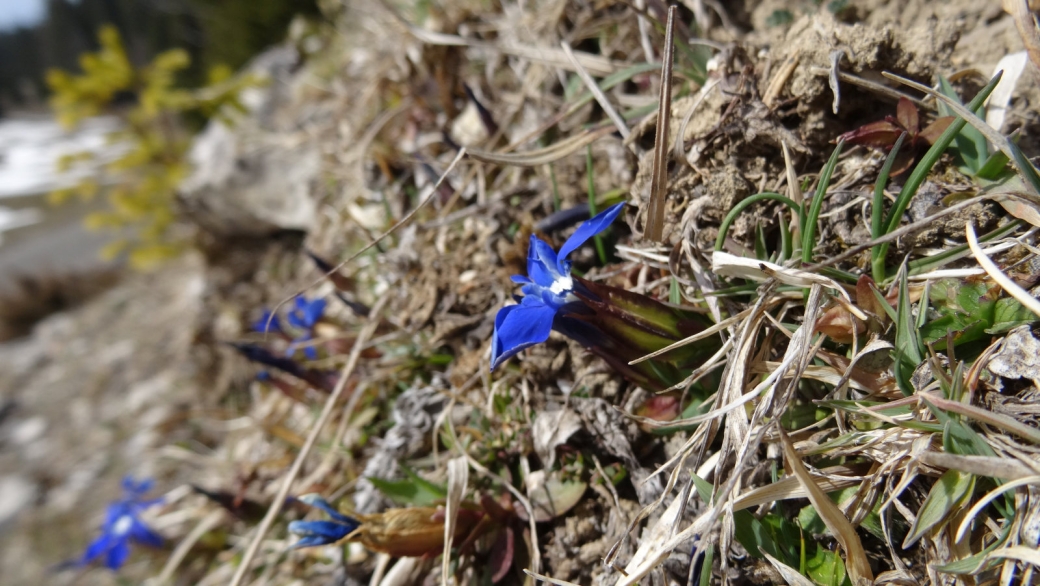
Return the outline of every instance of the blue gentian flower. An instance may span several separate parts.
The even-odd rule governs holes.
[[[619,203],[581,224],[562,246],[558,253],[547,243],[532,234],[530,242],[528,258],[528,276],[514,275],[512,281],[523,284],[522,291],[524,295],[519,304],[504,307],[497,313],[492,343],[491,370],[495,369],[502,362],[526,348],[546,341],[550,335],[556,315],[564,305],[579,299],[573,294],[574,282],[570,274],[571,266],[568,256],[591,238],[603,231],[613,222],[623,209],[625,203]]]
[[[273,314],[270,310],[264,309],[260,318],[252,324],[252,330],[261,333],[276,333],[282,331],[280,321],[277,315]]]
[[[293,339],[287,351],[287,356],[292,356],[299,345],[304,345],[304,355],[311,360],[316,360],[318,356],[317,349],[312,345],[306,343],[313,340],[313,329],[323,316],[326,306],[326,299],[318,298],[308,301],[302,294],[294,299],[295,308],[288,313],[286,317],[290,326],[303,330],[303,334]]]
[[[119,569],[126,561],[130,554],[130,541],[152,547],[162,547],[163,538],[147,526],[139,517],[140,513],[149,508],[162,502],[162,499],[142,499],[143,495],[151,489],[154,483],[151,479],[143,479],[137,483],[132,477],[128,476],[123,479],[124,497],[108,506],[106,513],[101,535],[88,546],[80,561],[80,565],[87,565],[104,556],[106,566],[113,570]]]
[[[306,329],[312,329],[322,317],[326,307],[326,300],[322,298],[315,298],[314,300],[308,301],[305,296],[299,295],[294,300],[295,308],[287,314],[287,320],[290,325],[297,328]]]
[[[301,537],[292,547],[299,548],[332,544],[341,540],[355,531],[360,524],[357,520],[343,514],[338,511],[324,499],[316,494],[308,494],[298,497],[300,501],[313,507],[321,509],[331,517],[331,521],[322,520],[316,521],[294,521],[289,524],[288,528],[290,532]]]

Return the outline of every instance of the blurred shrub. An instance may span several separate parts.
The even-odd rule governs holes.
[[[188,171],[186,157],[191,138],[183,123],[183,116],[190,115],[206,118],[235,110],[244,111],[240,98],[243,89],[261,84],[261,80],[251,75],[232,76],[228,67],[211,67],[208,86],[193,90],[178,88],[175,84],[176,75],[190,65],[189,53],[178,48],[159,53],[146,67],[136,68],[128,59],[121,37],[115,27],[106,25],[99,30],[100,49],[95,53],[84,53],[80,58],[82,73],[78,75],[59,70],[48,70],[47,83],[52,93],[51,106],[59,122],[67,128],[72,128],[88,117],[112,113],[123,120],[122,128],[110,134],[108,140],[119,156],[73,186],[52,192],[49,199],[56,205],[76,196],[87,200],[103,194],[107,201],[107,209],[90,214],[84,220],[89,229],[115,229],[121,236],[103,249],[103,257],[113,258],[125,252],[133,268],[145,268],[178,254],[186,245],[186,232],[177,230],[174,202],[177,187]],[[91,152],[66,155],[57,162],[60,171],[91,160]]]

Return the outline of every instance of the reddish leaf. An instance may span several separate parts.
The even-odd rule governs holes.
[[[842,134],[839,138],[850,144],[865,145],[880,148],[889,148],[894,144],[903,131],[899,126],[888,120],[883,120],[876,122],[870,123],[848,132]]]
[[[890,172],[890,176],[897,176],[909,170],[913,165],[915,158],[915,154],[911,148],[904,148],[896,155],[896,159]]]
[[[489,560],[493,573],[491,579],[492,583],[496,584],[502,580],[508,573],[513,563],[515,538],[514,531],[508,528],[500,532],[492,547]]]
[[[865,325],[857,319],[846,309],[836,304],[825,311],[821,316],[816,325],[815,331],[824,334],[839,343],[848,344],[852,342],[855,337],[867,331]]]
[[[931,123],[922,131],[918,135],[919,138],[924,139],[929,145],[934,144],[939,137],[956,118],[952,116],[947,116],[938,118]]]
[[[898,100],[897,109],[897,118],[900,124],[908,133],[912,137],[918,134],[920,129],[919,122],[919,115],[916,107],[908,98],[902,97]]]
[[[679,415],[681,411],[681,407],[679,397],[673,394],[666,394],[652,397],[635,410],[635,414],[639,416],[665,422],[675,420]]]

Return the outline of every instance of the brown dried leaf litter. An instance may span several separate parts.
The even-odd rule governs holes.
[[[398,349],[359,364],[350,392],[359,398],[353,410],[335,409],[288,492],[320,492],[364,512],[381,505],[365,475],[400,478],[399,460],[437,482],[502,489],[496,478],[471,459],[468,479],[462,483],[457,450],[446,450],[440,431],[448,420],[457,434],[483,424],[508,442],[498,447],[535,476],[567,444],[603,461],[623,464],[630,478],[613,491],[593,473],[586,496],[572,511],[534,529],[518,545],[536,573],[582,584],[635,583],[646,576],[683,582],[693,537],[720,545],[715,576],[736,582],[780,580],[776,565],[749,559],[731,535],[733,511],[814,495],[813,486],[861,486],[854,499],[828,514],[853,578],[883,582],[925,582],[938,576],[926,562],[949,559],[944,533],[905,553],[894,543],[859,544],[838,518],[857,524],[876,502],[909,520],[925,498],[918,478],[934,478],[949,468],[975,472],[1002,463],[1036,474],[1035,448],[994,425],[986,436],[996,452],[995,461],[944,461],[929,433],[895,428],[863,432],[856,444],[821,452],[834,430],[799,429],[787,444],[773,424],[797,398],[802,378],[838,382],[837,398],[875,393],[894,399],[899,393],[874,360],[885,343],[872,341],[844,363],[828,356],[810,336],[840,286],[778,267],[766,276],[813,287],[806,303],[767,286],[747,305],[724,297],[711,303],[739,319],[723,331],[730,350],[718,358],[725,370],[710,413],[695,430],[664,437],[649,435],[617,409],[631,413],[648,395],[619,381],[601,362],[557,336],[514,361],[519,367],[488,376],[486,356],[495,313],[513,294],[508,275],[524,272],[527,236],[559,198],[562,209],[586,203],[585,144],[591,145],[596,193],[622,189],[641,210],[649,191],[653,116],[634,122],[628,145],[604,132],[582,139],[583,125],[607,121],[592,103],[559,121],[541,144],[533,140],[569,106],[563,88],[577,67],[559,44],[569,43],[580,66],[597,78],[646,59],[646,46],[659,53],[661,35],[624,6],[553,1],[496,7],[463,2],[431,8],[425,19],[378,4],[343,5],[334,17],[337,45],[308,65],[284,116],[294,119],[299,138],[321,146],[325,181],[314,187],[324,210],[305,244],[324,255],[344,260],[413,210],[456,155],[442,142],[443,131],[477,152],[493,154],[499,164],[464,160],[445,178],[453,193],[434,197],[417,219],[347,266],[362,302],[386,299],[380,347]],[[857,10],[861,24],[841,23],[822,10],[781,29],[736,30],[760,20],[760,12],[727,14],[727,25],[706,9],[700,35],[720,43],[707,84],[672,102],[664,246],[651,246],[639,237],[644,220],[632,211],[621,262],[596,272],[605,281],[666,298],[673,274],[688,300],[719,284],[709,269],[719,221],[734,204],[756,192],[800,193],[829,156],[834,135],[895,109],[893,97],[842,81],[837,115],[828,80],[833,61],[852,79],[882,82],[881,70],[928,81],[954,67],[958,38],[985,8],[961,3],[962,20],[947,19],[950,8],[911,2],[919,20],[873,22],[897,3],[876,2]],[[318,416],[317,409],[253,386],[233,404],[246,409],[249,425],[229,426],[194,464],[260,503],[270,504]],[[391,563],[351,547],[344,566],[320,549],[283,554],[289,538],[278,522],[259,544],[256,566],[266,581],[366,580],[376,571],[388,585],[410,571],[415,581],[442,573],[431,564]],[[863,215],[881,159],[856,149],[841,160],[824,210],[817,258],[828,258],[869,240]],[[254,275],[224,276],[213,297],[238,304],[280,300],[319,275],[285,251],[265,256]],[[229,550],[217,551],[211,565],[185,563],[172,575],[201,583],[227,583],[254,534],[249,524],[228,521]],[[1024,334],[1014,333],[991,361],[991,372],[1032,381]],[[732,227],[726,250],[738,255],[747,252],[758,224],[775,231],[777,211],[765,202]],[[653,103],[657,75],[644,75],[605,94],[616,105]],[[1037,391],[1017,386],[1015,392],[985,393],[985,408],[1013,418],[1011,403],[1033,410]],[[900,255],[962,239],[964,228],[906,238],[896,244]],[[492,112],[499,130],[483,128],[458,88],[466,82]],[[243,388],[241,366],[228,355],[211,363],[225,389]],[[688,492],[689,470],[716,484],[715,503],[676,498]],[[1023,97],[1011,108],[1027,142],[1037,129],[1036,117]],[[770,488],[768,468],[784,457],[800,483]],[[1001,210],[984,206],[967,216],[981,233],[1001,220]],[[815,469],[814,456],[861,458],[858,466]],[[173,526],[183,536],[208,519],[206,505],[194,501],[198,515]],[[963,188],[938,173],[926,191],[941,195]],[[516,500],[533,499],[538,487],[513,479]],[[519,407],[506,419],[490,409],[497,396]],[[1023,497],[1023,525],[1035,524],[1035,495]],[[446,368],[415,362],[435,352],[454,357]],[[344,309],[331,310],[353,330],[363,324]],[[793,333],[775,327],[774,316],[801,324]],[[851,429],[848,413],[835,412],[838,430]],[[867,409],[858,415],[886,422],[893,416]],[[205,338],[224,339],[228,332],[207,331]],[[577,262],[592,261],[592,251],[581,251]],[[548,146],[538,160],[524,154]],[[325,366],[342,367],[344,355]],[[842,266],[854,270],[862,257]]]

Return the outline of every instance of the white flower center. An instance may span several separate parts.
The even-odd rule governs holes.
[[[116,535],[124,535],[129,532],[133,524],[133,518],[129,515],[123,515],[117,520],[113,526],[112,533]]]
[[[573,279],[569,276],[562,276],[555,279],[550,289],[553,294],[560,295],[573,289]]]

